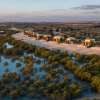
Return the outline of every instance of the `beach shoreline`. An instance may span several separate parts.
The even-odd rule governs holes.
[[[92,54],[100,55],[100,47],[94,47],[88,48],[80,44],[73,44],[59,43],[52,41],[38,40],[36,40],[36,39],[32,37],[28,37],[27,35],[24,35],[24,33],[18,33],[14,34],[11,36],[17,40],[20,40],[33,45],[46,48],[52,50],[59,50],[63,51],[61,50],[66,51],[69,53],[78,53],[87,55]]]

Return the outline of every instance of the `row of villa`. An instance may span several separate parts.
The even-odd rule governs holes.
[[[54,41],[58,43],[60,43],[64,42],[69,44],[80,43],[85,46],[88,47],[94,46],[96,44],[95,39],[87,38],[83,40],[80,41],[80,40],[73,37],[68,37],[66,38],[65,36],[61,35],[56,35],[52,36],[54,35],[41,34],[33,32],[25,31],[24,34],[30,36],[28,37],[33,37],[37,39],[38,40],[43,39],[47,41]]]

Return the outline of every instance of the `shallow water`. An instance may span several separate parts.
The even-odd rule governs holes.
[[[21,70],[24,66],[25,65],[23,61],[15,59],[14,61],[13,58],[8,57],[0,56],[0,76],[2,76],[2,74],[6,71],[12,72],[16,72],[17,74],[21,74]],[[88,96],[86,97],[95,96],[95,92],[91,89],[91,86],[87,83],[83,81],[82,81],[75,77],[75,75],[71,72],[67,70],[66,71],[62,65],[61,70],[63,70],[64,73],[62,74],[69,76],[67,77],[71,80],[70,81],[78,83],[81,87],[82,88],[81,93],[80,97],[81,95],[81,97]],[[42,58],[36,57],[32,54],[26,54],[23,56],[33,56],[33,59],[37,61],[39,60],[39,63],[35,62],[33,65],[33,72],[34,72],[32,76],[31,77],[33,80],[37,75],[40,79],[44,79],[44,78],[46,74],[45,69],[44,71],[41,67],[42,64],[47,62],[46,60]],[[21,100],[33,100],[29,97],[25,96],[26,97],[21,97]],[[1,100],[11,100],[11,98],[9,97],[5,97]],[[21,65],[21,66],[17,68],[16,65],[16,63],[20,63]],[[9,64],[5,66],[4,63],[6,62]],[[42,100],[40,99],[35,99],[38,100]],[[17,100],[19,100],[18,98]],[[27,98],[29,99],[26,99]]]
[[[90,85],[88,85],[90,84],[84,81],[79,80],[81,79],[76,78],[74,74],[71,72],[67,70],[66,69],[66,73],[69,78],[72,82],[74,82],[78,83],[81,87],[82,88],[81,91],[81,95],[79,95],[83,97],[87,96],[85,97],[95,96],[96,92],[94,92]]]
[[[13,58],[6,57],[2,56],[0,56],[0,62],[1,60],[0,65],[0,74],[1,76],[4,72],[8,71],[11,72],[15,72],[19,74],[20,72],[20,70],[23,66],[24,68],[24,63],[23,62],[19,60],[14,60],[13,62]],[[22,64],[21,65],[21,66],[17,68],[16,65],[18,63]],[[6,63],[9,63],[7,65],[3,65]]]
[[[13,48],[13,45],[12,45],[7,42],[7,43],[4,44],[4,48],[5,47],[8,49]]]
[[[0,56],[0,77],[1,75],[2,77],[3,73],[8,72],[16,72],[16,73],[21,75],[22,74],[21,70],[23,69],[25,65],[23,61],[15,59],[8,57]],[[33,71],[35,74],[36,75],[40,77],[40,79],[43,79],[44,75],[45,77],[45,72],[46,71],[42,70],[41,65],[42,64],[44,63],[43,59],[39,59],[37,56],[36,58],[33,54],[34,59],[36,60],[40,60],[40,63],[34,63],[33,66]],[[18,63],[22,65],[20,67],[16,67],[16,63],[17,65]],[[7,65],[4,64],[7,63]],[[29,54],[28,56],[30,56]],[[32,77],[33,77],[33,76],[32,75]]]

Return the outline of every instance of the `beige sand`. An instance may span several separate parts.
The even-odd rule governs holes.
[[[100,47],[94,47],[88,48],[84,46],[76,44],[71,44],[61,43],[59,44],[53,41],[38,40],[34,39],[36,38],[29,37],[26,35],[23,34],[25,33],[17,33],[13,35],[12,35],[15,39],[20,40],[21,40],[30,44],[35,45],[40,47],[44,47],[49,49],[52,50],[57,50],[55,49],[64,50],[70,52],[70,53],[75,52],[82,54],[95,54],[100,55]]]

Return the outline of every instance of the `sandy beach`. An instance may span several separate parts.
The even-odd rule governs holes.
[[[25,33],[17,33],[11,36],[18,40],[21,40],[27,43],[41,47],[43,47],[47,48],[51,50],[57,50],[55,49],[60,50],[66,51],[70,53],[74,52],[82,54],[93,54],[100,55],[100,47],[94,47],[88,48],[84,46],[76,44],[71,44],[61,43],[59,44],[53,41],[38,40],[34,39],[36,38],[29,37],[26,35],[23,34]]]

